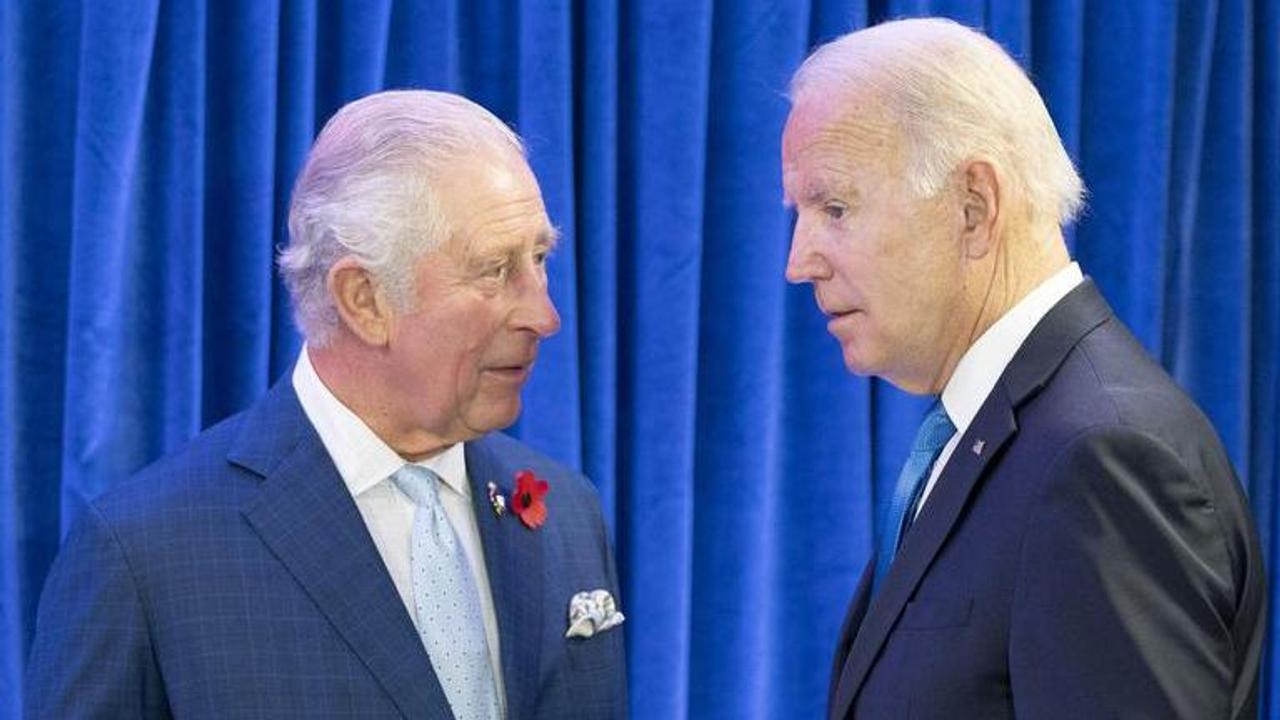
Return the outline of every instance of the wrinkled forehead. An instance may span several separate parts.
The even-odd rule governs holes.
[[[522,156],[516,153],[471,157],[445,179],[439,193],[454,244],[461,250],[475,250],[477,245],[484,245],[500,241],[505,244],[536,243],[554,243],[557,235],[549,220],[536,177]]]
[[[514,152],[480,150],[461,158],[437,179],[437,190],[445,199],[445,209],[452,222],[486,205],[530,201],[535,201],[541,206],[541,192],[536,178],[523,156]]]
[[[804,185],[816,182],[826,182],[870,168],[892,172],[900,167],[901,141],[899,133],[881,104],[868,100],[860,100],[856,97],[808,96],[797,99],[787,120],[782,139],[782,169],[785,199],[790,204],[803,199]]]

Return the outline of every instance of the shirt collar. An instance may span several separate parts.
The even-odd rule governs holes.
[[[1044,281],[1010,309],[979,337],[961,358],[941,395],[942,402],[956,429],[956,436],[963,435],[996,383],[1027,337],[1041,320],[1062,298],[1083,281],[1083,275],[1077,263],[1072,262]]]
[[[440,453],[415,464],[431,470],[451,489],[466,498],[470,498],[471,494],[470,486],[467,479],[464,447],[463,443],[455,443]]]
[[[308,348],[303,345],[291,379],[299,401],[353,497],[358,496],[389,477],[407,463],[392,449],[330,391],[317,374],[309,358]],[[451,488],[465,497],[470,497],[470,489],[466,479],[466,465],[463,443],[455,443],[442,452],[415,464],[433,471]]]

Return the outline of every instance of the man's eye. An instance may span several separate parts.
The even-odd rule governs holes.
[[[822,211],[832,220],[841,220],[845,215],[847,210],[844,205],[836,204],[828,204],[823,206]]]
[[[545,265],[550,254],[548,250],[544,249],[539,249],[534,251],[533,258],[535,265],[540,267]]]
[[[488,267],[481,273],[483,278],[495,280],[504,280],[509,272],[509,264],[504,262],[499,264],[495,264]]]

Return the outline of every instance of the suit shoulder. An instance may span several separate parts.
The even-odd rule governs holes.
[[[529,469],[553,485],[558,493],[564,491],[595,496],[596,492],[594,485],[581,473],[551,458],[520,441],[505,434],[494,432],[474,442],[484,445],[487,450],[504,459],[507,464],[524,469]]]
[[[1210,420],[1118,320],[1112,319],[1082,339],[1069,354],[1043,393],[1028,405],[1031,410],[1049,410],[1036,413],[1037,420],[1056,423],[1062,433],[1070,437],[1080,433],[1096,433],[1107,427],[1143,434],[1166,445],[1181,457],[1193,457],[1207,450],[1214,454],[1226,456]]]
[[[123,521],[144,524],[174,510],[195,505],[232,505],[239,496],[228,485],[248,481],[226,458],[239,432],[246,414],[242,412],[225,419],[201,432],[172,452],[156,460],[125,480],[99,494],[90,501],[103,518],[113,525]]]
[[[1118,320],[1111,320],[1088,334],[1071,350],[1046,386],[1017,411],[1019,428],[1018,447],[1031,456],[1020,455],[1015,465],[1020,468],[1040,467],[1046,476],[1085,491],[1084,474],[1072,471],[1084,467],[1094,470],[1128,468],[1148,491],[1194,496],[1211,502],[1239,520],[1248,513],[1228,455],[1209,420]],[[1111,474],[1100,473],[1099,481]]]
[[[1066,358],[1057,374],[1040,396],[1029,401],[1020,418],[1021,430],[1040,453],[1035,466],[1045,468],[1045,491],[1095,502],[1098,497],[1110,497],[1102,506],[1138,508],[1139,502],[1122,503],[1117,497],[1142,498],[1145,509],[1160,509],[1165,517],[1193,517],[1212,507],[1218,526],[1201,528],[1206,536],[1216,531],[1232,538],[1229,544],[1237,558],[1246,556],[1252,532],[1247,504],[1228,455],[1210,421],[1173,379],[1154,361],[1121,323],[1113,320],[1084,338]],[[1018,467],[1032,467],[1022,460]]]

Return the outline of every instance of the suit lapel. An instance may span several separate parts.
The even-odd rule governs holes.
[[[854,640],[837,685],[832,718],[844,718],[897,619],[934,558],[951,532],[989,462],[1017,431],[1013,413],[1001,385],[997,384],[956,449],[940,476],[933,492],[906,536],[879,590],[871,600]],[[979,439],[984,443],[980,454],[969,450]]]
[[[418,635],[360,515],[354,501],[301,408],[287,376],[247,418],[228,460],[264,477],[260,491],[241,510],[252,527],[303,588],[405,716],[451,717],[450,709]]]
[[[507,698],[507,718],[532,717],[537,682],[544,614],[543,601],[543,530],[531,530],[509,511],[498,517],[489,503],[487,484],[491,482],[507,497],[509,507],[517,468],[506,466],[486,437],[465,444],[467,471],[472,487],[472,499],[484,553],[499,630],[503,677]],[[554,487],[547,499],[554,502]]]
[[[931,495],[906,537],[879,590],[868,606],[843,665],[830,708],[832,720],[844,719],[899,616],[932,562],[954,528],[990,463],[1017,432],[1015,409],[1047,383],[1068,353],[1087,333],[1111,317],[1111,312],[1092,281],[1087,279],[1067,295],[1041,320],[1007,367],[952,454]]]
[[[844,715],[837,715],[838,688],[854,639],[865,617],[869,604],[875,565],[874,553],[865,565],[842,626],[829,682],[828,705],[827,712],[831,720],[837,720]]]

